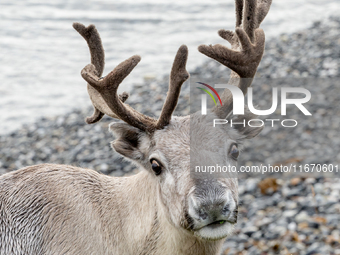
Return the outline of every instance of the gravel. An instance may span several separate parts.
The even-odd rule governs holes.
[[[312,93],[312,99],[306,106],[313,116],[304,116],[296,107],[288,108],[289,113],[285,118],[299,120],[298,126],[293,129],[283,128],[280,124],[273,128],[266,126],[260,136],[246,143],[240,159],[239,165],[254,165],[265,164],[282,165],[311,163],[320,164],[340,164],[340,139],[339,135],[340,115],[340,89],[336,82],[340,75],[340,17],[332,17],[325,21],[316,23],[309,29],[292,34],[284,34],[267,42],[265,55],[258,70],[257,79],[254,84],[254,102],[257,98],[258,108],[269,109],[271,100],[271,87],[294,86],[304,87]],[[339,201],[340,189],[338,176],[288,176],[249,175],[239,179],[239,193],[240,197],[239,218],[234,234],[225,242],[223,254],[297,254],[301,255],[322,254],[340,254],[340,205]],[[135,173],[134,166],[124,160],[111,149],[109,143],[114,138],[108,131],[108,125],[113,119],[106,118],[96,125],[85,125],[84,118],[92,113],[92,109],[76,109],[64,115],[43,118],[34,123],[25,124],[21,129],[0,137],[0,175],[25,166],[48,162],[52,163],[69,164],[94,169],[108,175],[120,176]],[[152,116],[158,116],[166,94],[168,76],[160,81],[150,80],[135,86],[128,101],[139,111]],[[209,61],[191,72],[191,79],[209,83],[213,80],[222,80],[229,75],[225,68],[213,61]],[[176,114],[185,115],[189,113],[189,85],[184,83]],[[278,111],[270,117],[282,119]],[[145,103],[152,100],[152,104]]]

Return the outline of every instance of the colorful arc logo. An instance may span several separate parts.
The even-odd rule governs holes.
[[[222,102],[220,97],[215,89],[211,86],[207,84],[201,82],[197,82],[197,83],[205,86],[210,89],[210,90],[214,92],[214,93],[218,98],[219,101],[222,107]],[[206,89],[198,87],[197,88],[207,93],[213,100],[215,104],[216,106],[217,104],[217,103],[214,97],[211,92],[210,92]]]

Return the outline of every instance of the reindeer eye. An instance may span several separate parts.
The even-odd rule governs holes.
[[[162,171],[162,165],[155,159],[151,159],[150,161],[152,168],[152,169],[156,175],[160,175]]]
[[[239,155],[239,151],[236,144],[232,144],[230,149],[230,153],[231,157],[235,160],[237,159]]]

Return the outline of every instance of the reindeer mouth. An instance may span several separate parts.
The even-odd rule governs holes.
[[[222,227],[220,226],[224,224],[228,222],[225,220],[218,220],[220,221],[216,221],[209,224],[203,227],[206,227],[215,228]]]
[[[218,220],[213,222],[212,222],[198,229],[199,230],[203,228],[207,228],[208,227],[212,229],[216,229],[222,227],[222,226],[227,224],[228,225],[232,225],[236,224],[236,221],[228,220]]]
[[[195,230],[195,235],[203,239],[208,240],[214,241],[226,238],[228,236],[233,232],[234,226],[235,223],[231,223],[230,221],[215,221],[203,227],[196,231]]]
[[[203,239],[208,240],[214,241],[226,238],[228,236],[233,232],[234,226],[236,223],[236,221],[226,220],[217,220],[201,227],[196,229],[195,228],[193,229],[194,233],[194,235]]]

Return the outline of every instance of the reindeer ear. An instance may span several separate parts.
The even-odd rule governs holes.
[[[264,126],[258,127],[252,127],[248,125],[248,121],[252,119],[258,119],[258,116],[250,112],[248,108],[246,107],[245,106],[244,115],[233,116],[232,121],[234,123],[243,123],[234,125],[233,123],[233,126],[243,137],[247,139],[251,139],[255,137],[262,131],[263,127]]]
[[[120,154],[126,157],[126,158],[138,161],[142,160],[144,157],[143,153],[139,149],[142,137],[146,134],[138,128],[133,127],[126,123],[112,123],[109,127],[109,131],[113,132],[117,139],[111,143],[111,147]]]

